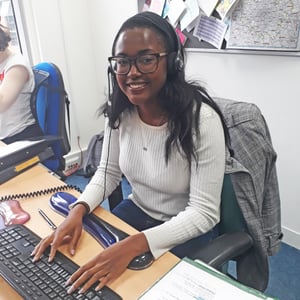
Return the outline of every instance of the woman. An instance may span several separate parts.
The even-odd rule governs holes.
[[[166,20],[151,12],[143,12],[132,17],[124,23],[117,34],[112,47],[112,55],[109,59],[112,91],[103,109],[106,119],[105,134],[101,160],[97,171],[83,193],[72,207],[69,215],[53,234],[41,241],[32,254],[37,261],[51,243],[49,261],[53,259],[57,248],[67,239],[69,243],[70,254],[74,255],[82,228],[82,217],[98,206],[116,187],[124,174],[132,186],[131,198],[123,200],[112,212],[141,232],[112,245],[96,256],[72,275],[66,284],[72,284],[67,292],[71,293],[81,285],[80,293],[85,292],[96,280],[101,280],[96,289],[98,289],[114,280],[122,273],[133,258],[150,250],[155,259],[169,250],[180,257],[187,256],[195,249],[215,237],[220,215],[220,197],[225,165],[225,144],[223,122],[217,107],[201,86],[186,82],[184,75],[184,65],[182,49],[174,29]]]
[[[0,140],[7,144],[24,139],[44,135],[32,114],[30,104],[31,93],[34,88],[34,76],[31,68],[22,55],[18,53],[13,53],[9,48],[9,43],[11,39],[7,28],[0,24]]]

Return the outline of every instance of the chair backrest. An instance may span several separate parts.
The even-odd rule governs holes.
[[[229,174],[225,174],[223,184],[221,196],[221,215],[220,224],[219,231],[220,229],[220,234],[229,233],[240,231],[247,231],[246,224],[240,208],[238,204],[230,176]]]
[[[59,137],[58,141],[53,142],[51,146],[54,153],[53,157],[43,162],[51,170],[58,173],[65,169],[65,161],[63,156],[70,151],[70,144],[69,137],[66,126],[66,114],[67,116],[69,133],[70,135],[69,103],[68,95],[65,90],[63,78],[59,69],[54,63],[43,62],[33,66],[33,70],[35,79],[35,87],[31,99],[31,106],[33,115],[35,116],[45,136],[52,136]]]

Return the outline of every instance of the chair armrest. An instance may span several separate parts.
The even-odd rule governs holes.
[[[226,233],[218,237],[210,242],[206,245],[202,247],[192,255],[191,259],[198,259],[219,270],[226,262],[239,256],[245,252],[252,247],[253,241],[251,237],[248,233],[244,232],[235,232],[233,233]]]

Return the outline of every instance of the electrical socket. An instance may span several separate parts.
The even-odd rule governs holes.
[[[79,169],[82,162],[81,161],[81,154],[78,150],[78,152],[74,152],[69,154],[65,156],[65,169],[62,173],[66,176],[70,176],[71,175]]]
[[[77,163],[73,163],[75,164],[70,165],[64,169],[66,170],[63,171],[63,173],[65,176],[69,176],[76,172],[79,168],[79,164]]]

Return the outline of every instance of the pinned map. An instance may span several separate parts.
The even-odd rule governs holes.
[[[238,3],[232,13],[229,39],[227,45],[228,49],[270,50],[289,51],[300,51],[299,40],[300,12],[300,5],[299,0],[267,0],[269,1],[261,0],[243,0]]]

